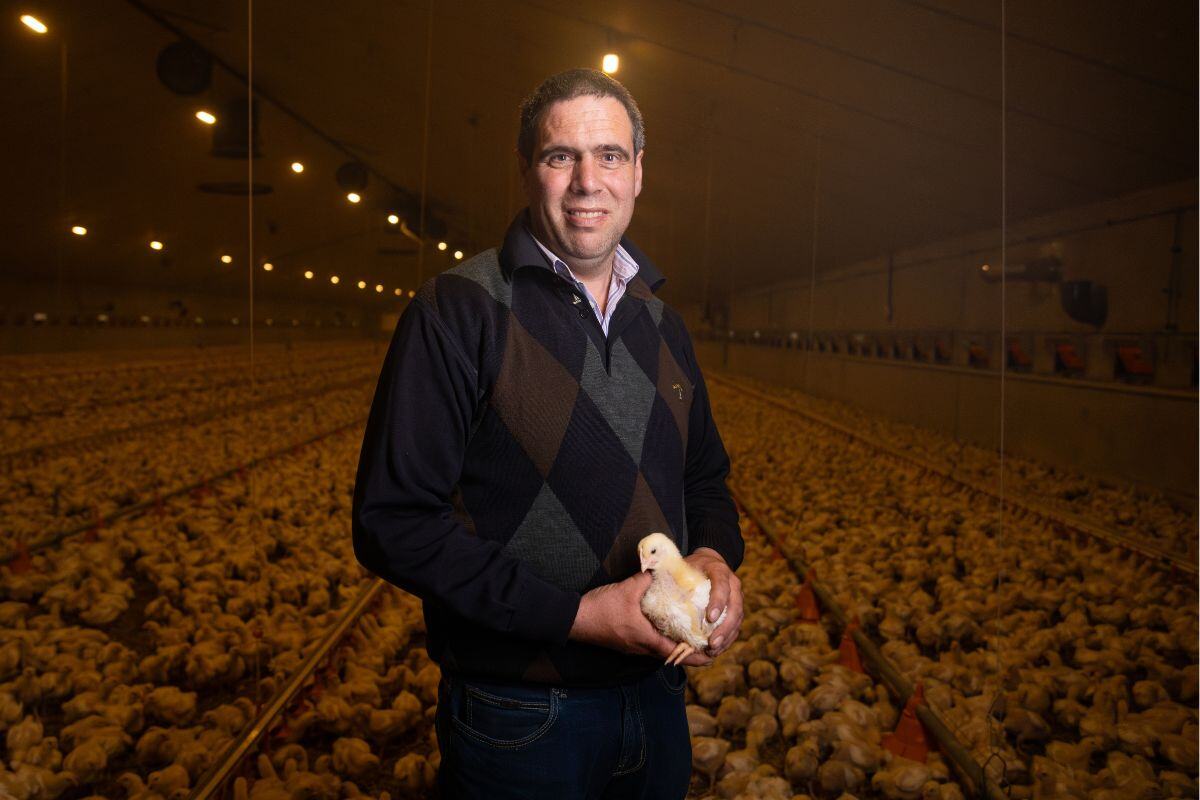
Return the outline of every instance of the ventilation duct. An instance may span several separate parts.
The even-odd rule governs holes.
[[[361,192],[366,189],[368,182],[368,171],[363,164],[356,162],[347,162],[338,167],[335,177],[340,188],[347,191]]]
[[[248,108],[247,99],[243,97],[222,105],[212,132],[212,155],[220,158],[245,159],[249,156],[247,150],[250,123],[253,122],[253,158],[261,157],[260,129],[258,122],[258,106],[256,102]]]
[[[196,95],[208,89],[211,84],[212,70],[212,59],[208,52],[194,43],[181,41],[167,45],[160,51],[156,60],[156,74],[161,83],[174,93],[187,96]]]
[[[1060,285],[1062,309],[1075,321],[1098,327],[1103,326],[1107,317],[1107,290],[1106,286],[1083,280],[1078,281],[1065,281]]]

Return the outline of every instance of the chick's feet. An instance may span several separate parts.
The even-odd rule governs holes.
[[[690,655],[695,652],[695,648],[686,642],[680,642],[668,657],[664,663],[677,665]]]

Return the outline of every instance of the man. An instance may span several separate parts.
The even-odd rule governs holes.
[[[664,531],[712,581],[710,621],[728,605],[727,618],[711,637],[709,653],[690,655],[684,664],[703,666],[737,638],[743,601],[735,574],[743,553],[736,512],[725,485],[729,462],[711,417],[706,390],[683,320],[652,294],[664,280],[643,252],[623,237],[641,189],[644,136],[641,113],[625,88],[601,72],[576,69],[547,79],[523,104],[517,151],[530,206],[511,224],[500,251],[489,250],[428,282],[401,318],[384,364],[361,451],[353,513],[355,552],[364,567],[423,598],[430,654],[443,670],[437,717],[441,791],[445,798],[683,798],[692,770],[682,669],[662,663],[676,645],[653,628],[638,607],[651,575],[639,572],[637,542],[650,532]]]

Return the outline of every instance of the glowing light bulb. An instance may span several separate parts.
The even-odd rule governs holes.
[[[396,296],[400,296],[402,295],[402,291],[399,287],[394,290],[394,295]]]
[[[447,248],[447,243],[443,241],[439,241],[436,248],[440,251],[445,251]]]
[[[301,162],[296,161],[291,163],[291,169],[293,172],[298,174],[303,172],[305,168]]]
[[[357,285],[359,289],[365,289],[367,285],[365,281],[361,280],[359,281],[358,281]]]
[[[395,225],[399,223],[400,219],[397,214],[388,214],[387,220],[390,224]]]
[[[464,257],[464,253],[460,250],[455,250],[453,255],[456,260],[460,260]]]
[[[233,260],[231,256],[226,254],[220,257],[221,262],[225,264],[230,264]]]
[[[149,245],[153,250],[160,251],[164,249],[163,242],[156,240],[149,242]]]
[[[45,34],[48,30],[47,26],[34,16],[27,14],[20,16],[20,21],[33,31],[39,34]]]
[[[611,53],[604,55],[602,59],[602,71],[607,74],[613,74],[617,72],[619,67],[619,59],[618,55]]]
[[[263,270],[269,272],[273,270],[273,265],[270,261],[263,264]]]
[[[306,270],[304,273],[304,277],[309,280],[313,279],[314,275],[314,273],[310,270]]]
[[[206,110],[198,110],[195,115],[197,119],[206,124],[211,125],[215,124],[217,118],[212,113]]]
[[[72,233],[78,236],[85,236],[88,231],[86,227],[77,225],[71,228]]]
[[[351,192],[346,195],[348,201],[355,204],[359,203],[361,200],[361,196],[355,192]]]
[[[413,298],[415,295],[415,291],[413,290],[409,290],[407,294],[409,298]]]
[[[330,282],[335,285],[339,283],[340,279],[337,275],[334,275],[330,277]]]

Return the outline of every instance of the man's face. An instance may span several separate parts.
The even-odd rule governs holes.
[[[633,215],[635,199],[642,187],[642,151],[633,156],[632,123],[623,105],[613,97],[582,96],[553,104],[543,113],[530,164],[522,164],[534,235],[577,272],[594,274],[606,268]]]

